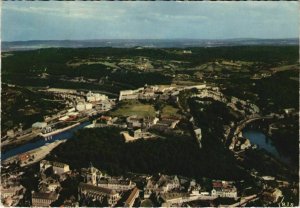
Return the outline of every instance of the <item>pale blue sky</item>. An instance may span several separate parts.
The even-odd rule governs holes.
[[[299,31],[299,7],[298,2],[58,2],[2,2],[2,27],[1,25],[2,41],[29,40],[57,40],[68,39],[72,40],[93,39],[166,39],[181,38],[204,39],[252,38],[289,38],[298,37]]]

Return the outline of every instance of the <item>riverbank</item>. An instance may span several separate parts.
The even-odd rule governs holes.
[[[249,139],[252,145],[253,144],[254,144],[258,146],[258,148],[266,150],[269,153],[277,159],[286,164],[289,165],[291,164],[291,160],[290,158],[283,155],[278,151],[276,147],[273,143],[272,139],[267,136],[264,132],[257,130],[251,129],[247,129],[243,131],[243,137]]]
[[[19,155],[13,156],[2,161],[3,164],[8,164],[18,162],[20,162],[20,166],[23,167],[30,165],[39,161],[46,157],[54,148],[61,144],[65,142],[67,140],[58,140],[54,142],[44,146],[26,152]]]
[[[52,143],[57,140],[61,140],[70,139],[76,131],[90,124],[90,122],[84,122],[77,126],[70,129],[55,135],[50,140],[46,140],[42,138],[39,139],[33,142],[28,142],[22,145],[15,148],[9,150],[3,153],[2,151],[1,153],[1,159],[4,160],[5,160],[11,157],[23,154],[23,153],[36,149],[45,145],[48,143]]]
[[[282,162],[290,166],[298,166],[299,160],[299,153],[298,142],[299,138],[298,133],[299,129],[298,124],[298,118],[283,118],[275,121],[261,122],[262,121],[255,122],[248,126],[243,130],[243,136],[250,139],[251,143],[258,145],[260,148],[264,149]],[[245,132],[250,132],[250,135],[244,135]]]
[[[18,137],[12,141],[7,142],[7,141],[2,142],[1,145],[1,150],[2,154],[6,152],[19,147],[27,144],[28,143],[32,143],[38,141],[41,137],[41,130],[36,130],[33,132],[31,132],[25,135]],[[75,123],[70,127],[73,128],[76,126],[74,125],[77,121],[78,124],[83,123],[89,120],[89,118],[87,117],[83,117],[78,119],[75,121],[69,123]],[[70,128],[65,128],[67,129],[62,129],[61,133],[68,130]],[[50,135],[44,135],[45,137]]]
[[[1,142],[1,151],[5,151],[9,149],[11,149],[15,147],[26,143],[26,142],[30,142],[32,140],[37,137],[40,132],[38,131],[34,132],[31,132],[25,135],[20,136],[16,138],[12,141],[6,140],[8,141]]]
[[[298,169],[291,167],[287,166],[287,165],[280,161],[264,149],[250,149],[252,150],[247,150],[243,152],[240,156],[242,158],[241,165],[245,168],[250,171],[251,174],[254,174],[261,177],[262,176],[271,176],[276,178],[277,179],[291,181],[291,182],[297,180],[298,176]]]

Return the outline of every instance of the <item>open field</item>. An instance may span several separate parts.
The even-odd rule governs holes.
[[[170,105],[166,105],[162,110],[161,115],[163,117],[168,117],[173,116],[180,117],[180,115],[178,113],[179,109],[176,108]]]
[[[271,68],[271,71],[276,72],[285,71],[294,69],[298,69],[298,65],[296,64],[292,65],[286,65],[277,67]]]
[[[135,115],[142,117],[148,117],[146,116],[154,117],[155,115],[155,110],[153,106],[148,104],[143,104],[137,101],[127,101],[123,102],[118,109],[110,113],[110,115],[115,116],[125,116],[123,117]]]

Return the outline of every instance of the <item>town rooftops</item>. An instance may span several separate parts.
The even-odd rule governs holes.
[[[161,175],[161,176],[158,181],[157,184],[159,184],[159,186],[162,186],[168,183],[172,183],[176,181],[178,181],[178,177],[175,175],[176,176]]]
[[[213,187],[224,187],[224,188],[228,187],[232,187],[233,186],[233,182],[229,181],[222,181],[216,180],[212,182]]]
[[[132,191],[129,196],[125,202],[125,205],[129,205],[132,204],[136,197],[137,197],[139,190],[136,186]]]
[[[67,165],[67,164],[59,162],[54,162],[46,160],[42,160],[41,163],[43,165],[53,165],[51,166],[63,168],[69,165]]]
[[[218,182],[213,182],[212,184],[213,188],[216,188],[223,187],[223,185],[221,181],[216,181]]]
[[[108,116],[103,116],[103,115],[99,118],[102,120],[108,121],[112,120],[112,117]]]
[[[51,164],[55,167],[57,167],[64,168],[65,166],[69,166],[67,164],[59,162],[54,162]]]
[[[49,200],[56,200],[58,198],[58,194],[54,193],[55,192],[47,193],[34,192],[32,195],[32,198],[46,199]]]
[[[213,187],[213,189],[223,191],[236,191],[236,187],[234,186],[232,182],[228,181],[213,181],[212,185]]]
[[[176,199],[184,197],[188,197],[189,195],[187,193],[171,192],[169,193],[165,193],[161,194],[161,198],[165,201],[169,200]]]
[[[132,184],[133,183],[129,180],[125,180],[109,179],[102,179],[97,183],[106,184],[113,184],[120,185],[124,185],[128,186]]]
[[[114,190],[106,188],[96,186],[89,184],[87,184],[82,182],[79,184],[79,188],[83,190],[90,191],[98,193],[102,193],[108,195],[114,195],[118,193]]]
[[[43,128],[47,126],[47,123],[45,122],[37,122],[33,124],[32,123],[32,128]]]

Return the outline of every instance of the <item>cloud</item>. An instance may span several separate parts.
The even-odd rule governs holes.
[[[53,1],[45,2],[33,2],[2,2],[2,39],[7,40],[32,39],[82,39],[121,38],[216,38],[253,37],[264,38],[273,37],[285,37],[298,36],[299,12],[295,2],[177,2],[64,2]]]
[[[22,13],[34,15],[50,15],[59,18],[74,18],[93,19],[110,20],[113,18],[117,18],[126,11],[123,9],[114,9],[114,13],[110,13],[110,8],[105,5],[94,4],[82,4],[82,2],[43,2],[41,5],[41,2],[32,2],[32,5],[26,5],[29,2],[25,2],[26,4],[19,5],[8,2],[3,4],[3,13],[10,12]]]

